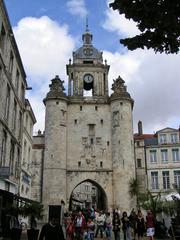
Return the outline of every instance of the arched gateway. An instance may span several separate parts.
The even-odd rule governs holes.
[[[90,179],[86,179],[77,185],[75,187],[71,193],[70,197],[67,202],[69,202],[69,210],[73,211],[71,210],[77,209],[77,206],[78,206],[82,208],[88,207],[86,208],[94,207],[99,210],[103,211],[107,211],[108,209],[107,195],[106,193],[100,184]],[[83,188],[87,186],[86,183],[89,183],[93,185],[97,191],[95,193],[94,191],[95,197],[97,199],[93,199],[96,201],[92,201],[92,187],[91,185],[89,186],[91,191],[89,191],[90,193],[90,197],[91,197],[88,202],[88,198],[85,202],[85,205],[82,201],[82,203],[79,201],[81,204],[74,205],[76,206],[76,208],[73,209],[73,201],[78,202],[76,197],[77,193],[82,192],[83,192],[81,188],[78,189],[78,187],[82,186]],[[89,192],[87,191],[86,190],[84,194],[86,194]],[[74,184],[70,185],[73,186]],[[69,188],[70,190],[72,189],[70,188]]]
[[[57,75],[52,81],[50,85],[50,89],[44,101],[46,107],[45,130],[45,145],[43,175],[43,203],[45,207],[47,218],[50,206],[59,206],[63,201],[65,204],[65,208],[68,209],[72,191],[78,184],[88,179],[99,185],[103,190],[107,198],[107,209],[118,207],[123,210],[128,210],[133,206],[128,191],[128,184],[130,179],[135,175],[133,143],[132,114],[133,101],[126,89],[124,82],[120,76],[113,82],[112,88],[113,92],[109,97],[108,80],[109,65],[107,65],[107,60],[103,61],[102,53],[92,45],[92,35],[87,28],[85,32],[82,36],[83,45],[73,53],[73,60],[70,59],[66,67],[68,78],[68,95],[64,91],[63,83]]]

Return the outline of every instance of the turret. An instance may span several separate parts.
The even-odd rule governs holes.
[[[57,75],[55,78],[51,80],[53,82],[49,85],[51,90],[47,93],[46,99],[45,97],[44,102],[46,108],[45,125],[45,154],[44,158],[43,187],[43,203],[46,210],[49,209],[49,205],[61,205],[61,201],[66,201],[66,143],[66,139],[67,111],[67,99],[66,94],[62,91],[64,91],[63,83]],[[45,212],[46,216],[47,216],[48,212]]]
[[[114,91],[110,97],[110,104],[112,124],[112,156],[113,176],[114,198],[114,202],[117,207],[121,208],[121,206],[124,206],[124,210],[129,210],[133,205],[133,201],[131,205],[128,186],[130,178],[135,177],[134,156],[133,139],[132,116],[133,100],[130,95],[127,91],[124,80],[119,76],[114,82],[112,86],[112,90]],[[120,190],[120,186],[122,187]]]

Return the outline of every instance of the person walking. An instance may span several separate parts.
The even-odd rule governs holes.
[[[138,240],[142,240],[143,237],[145,232],[145,221],[143,216],[141,210],[138,210],[138,212],[136,220],[136,229],[135,227],[137,235],[138,236]]]
[[[109,211],[106,215],[105,220],[105,229],[107,240],[111,240],[112,238],[112,219]]]
[[[77,240],[81,240],[83,239],[84,231],[86,227],[86,221],[84,216],[80,210],[75,218],[74,225],[75,223],[75,239]]]
[[[87,239],[90,240],[94,240],[94,236],[95,224],[93,221],[92,217],[89,217],[88,221],[87,222]]]
[[[115,240],[120,240],[120,227],[121,223],[119,213],[118,212],[114,212],[113,217],[112,223],[113,227],[114,237]]]
[[[131,230],[130,223],[129,219],[127,215],[127,212],[123,212],[122,217],[122,227],[124,238],[124,240],[130,240],[132,239]]]
[[[66,222],[66,240],[73,240],[75,228],[74,227],[74,222],[71,216],[69,217],[68,218]]]
[[[146,222],[147,238],[149,240],[153,240],[155,232],[155,219],[151,211],[152,210],[149,210],[147,211]]]
[[[58,222],[58,218],[56,216],[52,216],[49,222],[50,223],[44,224],[42,228],[39,236],[39,240],[65,240],[64,237],[64,236],[63,232],[62,227]]]
[[[101,238],[103,238],[104,226],[105,219],[103,214],[101,213],[103,212],[99,212],[99,214],[96,218],[97,227],[95,237],[96,239],[100,230],[100,234]]]

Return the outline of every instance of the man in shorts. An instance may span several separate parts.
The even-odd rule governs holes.
[[[146,221],[147,237],[148,240],[153,240],[153,237],[155,233],[155,219],[151,211],[149,209],[147,212]]]

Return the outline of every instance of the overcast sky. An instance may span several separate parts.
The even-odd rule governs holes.
[[[110,65],[109,84],[110,89],[114,79],[120,75],[125,81],[128,91],[135,102],[133,112],[133,119],[134,131],[137,132],[137,123],[140,119],[143,123],[143,129],[144,133],[152,133],[157,131],[166,127],[178,128],[180,124],[180,92],[180,54],[175,55],[157,54],[149,50],[141,50],[129,51],[120,44],[118,39],[136,34],[138,30],[133,22],[127,20],[117,12],[112,10],[108,7],[108,3],[113,1],[97,0],[85,0],[40,0],[36,1],[22,0],[4,0],[6,4],[8,12],[27,76],[28,85],[34,89],[28,92],[27,96],[30,100],[37,119],[35,127],[35,133],[39,129],[44,131],[44,110],[43,99],[46,95],[49,89],[50,80],[56,75],[59,75],[62,80],[65,80],[65,88],[67,84],[66,65],[72,56],[72,51],[78,49],[82,44],[82,34],[85,29],[85,21],[87,14],[89,21],[89,28],[93,36],[93,45],[103,52],[103,56]]]

